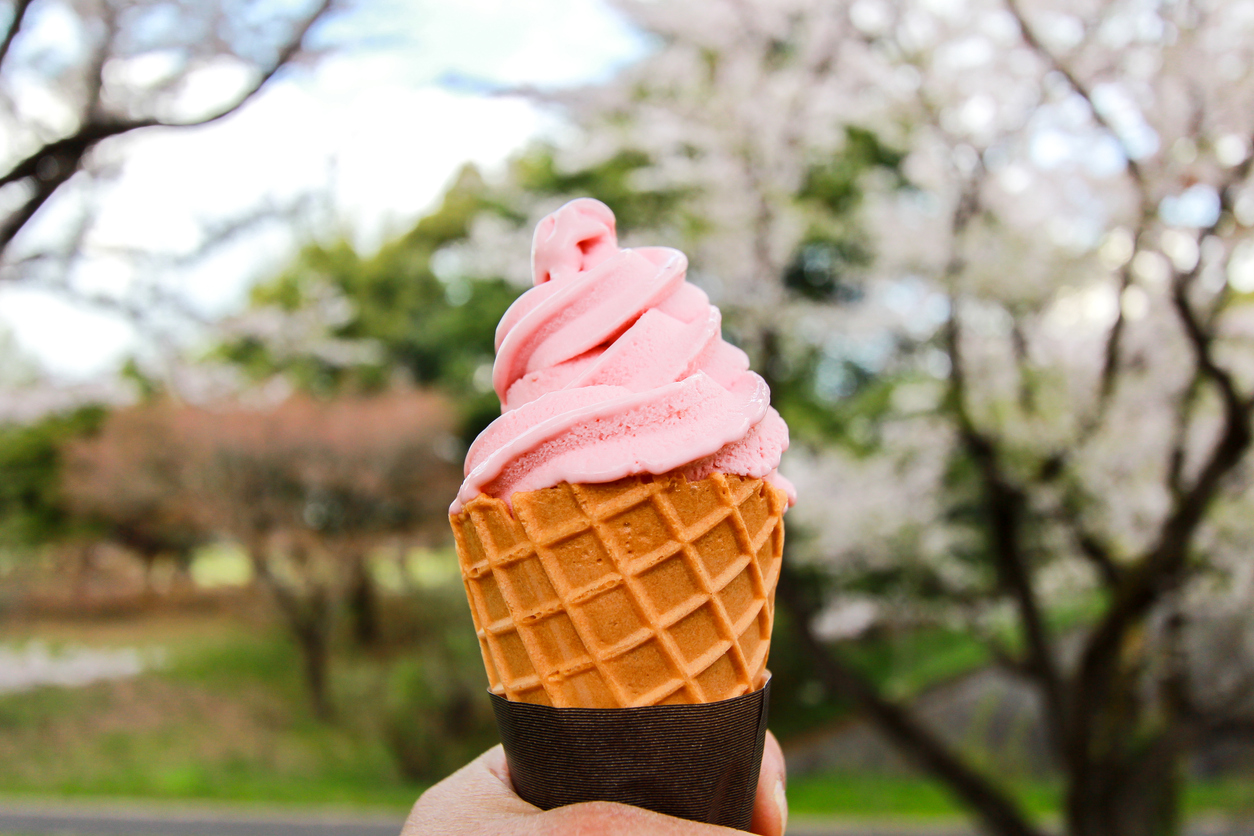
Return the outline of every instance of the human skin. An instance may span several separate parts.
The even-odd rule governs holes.
[[[502,747],[498,745],[425,792],[415,804],[400,836],[637,836],[743,836],[742,831],[684,820],[625,805],[606,802],[584,803],[543,811],[521,799],[512,788]],[[784,794],[785,763],[776,737],[767,732],[751,827],[751,832],[760,836],[783,836],[787,821],[787,806]]]

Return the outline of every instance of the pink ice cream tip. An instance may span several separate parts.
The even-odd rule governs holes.
[[[721,338],[721,316],[703,291],[686,281],[687,260],[680,251],[659,247],[619,249],[613,212],[600,201],[581,197],[566,204],[537,224],[532,250],[533,286],[509,308],[497,328],[493,383],[504,413],[480,434],[467,454],[464,482],[449,512],[455,513],[481,492],[508,501],[513,493],[569,483],[602,483],[633,475],[679,471],[693,481],[718,472],[768,479],[795,501],[794,487],[777,470],[789,442],[786,424],[769,403],[769,390],[762,378],[750,370],[747,355]]]

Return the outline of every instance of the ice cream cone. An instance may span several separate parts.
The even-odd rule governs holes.
[[[481,493],[451,516],[461,568],[492,692],[514,701],[565,707],[602,708],[714,702],[754,692],[764,684],[783,540],[786,493],[763,479],[716,473],[695,482],[676,474],[635,476],[604,484],[565,484],[512,494],[512,509],[502,500]]]
[[[498,324],[492,382],[503,411],[467,449],[462,486],[450,507],[450,518],[512,782],[520,797],[542,809],[590,801],[615,801],[698,821],[745,829],[751,821],[766,732],[770,688],[766,668],[783,543],[783,515],[796,493],[779,470],[789,431],[745,352],[721,338],[721,314],[701,289],[686,281],[686,257],[666,247],[619,248],[612,210],[596,200],[578,199],[566,204],[538,224],[532,250],[533,286],[514,302]]]

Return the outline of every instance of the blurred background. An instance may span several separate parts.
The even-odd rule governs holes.
[[[420,792],[496,741],[482,667],[446,522],[467,444],[499,411],[490,383],[495,322],[527,284],[534,223],[572,196],[595,195],[615,209],[624,245],[673,245],[690,255],[690,277],[723,309],[725,336],[749,352],[793,434],[781,471],[796,483],[772,654],[772,726],[787,751],[794,822],[890,821],[922,831],[1133,836],[1242,830],[1254,816],[1254,238],[1254,4],[1245,0],[622,0],[412,0],[0,0],[0,806],[114,798],[403,813]]]

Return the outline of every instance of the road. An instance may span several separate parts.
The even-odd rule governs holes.
[[[318,814],[234,809],[206,806],[183,806],[108,804],[35,803],[0,800],[0,834],[19,836],[398,836],[404,818],[399,816],[339,813]],[[795,818],[788,830],[789,836],[977,836],[970,826],[836,822]],[[1188,836],[1254,836],[1254,823],[1234,826],[1219,821],[1199,823],[1187,829]]]
[[[113,804],[41,804],[0,800],[0,833],[24,836],[193,836],[398,836],[404,817],[338,813],[318,814],[218,809],[211,807],[178,807]]]
[[[209,806],[186,807],[94,803],[88,804],[11,802],[0,800],[0,833],[15,836],[398,836],[404,817],[338,814],[322,815],[223,809]],[[884,825],[861,825],[799,820],[789,830],[790,836],[974,836],[972,829],[959,827],[903,828]]]

